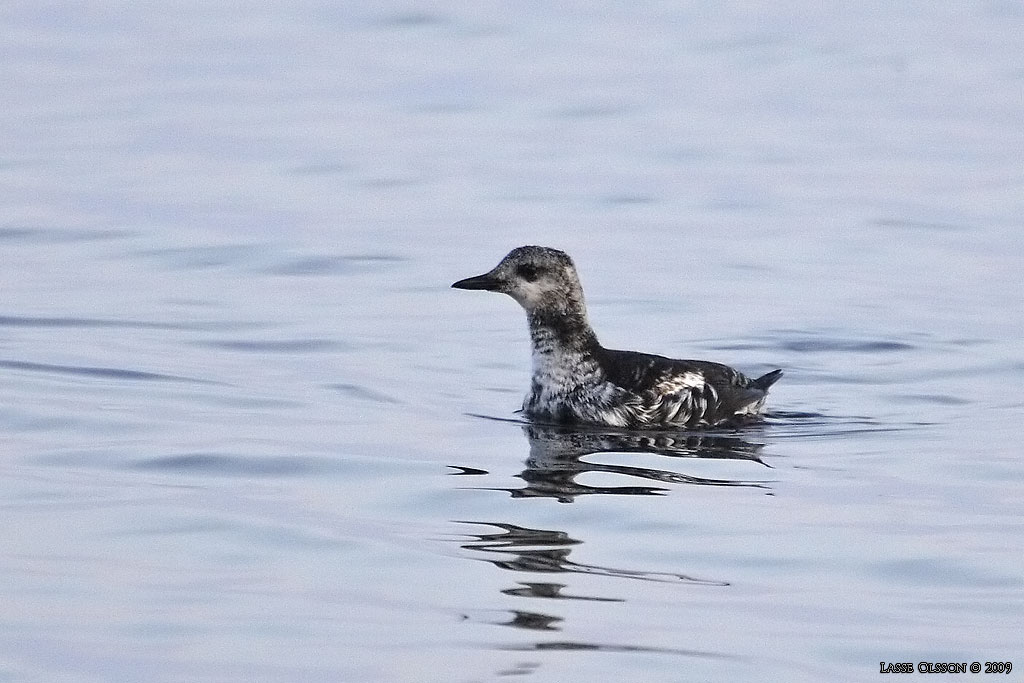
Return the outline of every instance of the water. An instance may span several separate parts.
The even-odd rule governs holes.
[[[1021,452],[1024,206],[1024,13],[1017,2],[728,5],[596,2],[583,7],[462,3],[81,3],[10,2],[0,12],[4,57],[0,144],[0,378],[0,681],[482,681],[517,675],[526,680],[867,680],[886,661],[1010,661],[1024,669],[1024,508]],[[449,282],[487,270],[511,247],[531,242],[565,248],[578,261],[597,333],[608,346],[729,362],[753,374],[784,367],[765,425],[734,433],[647,437],[533,428],[514,422],[530,369],[525,325],[517,305],[496,295],[448,290]]]

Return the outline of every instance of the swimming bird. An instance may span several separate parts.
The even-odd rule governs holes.
[[[454,282],[452,288],[507,293],[526,310],[532,343],[533,372],[530,390],[524,401],[522,411],[531,420],[544,423],[591,425],[636,429],[665,428],[701,428],[739,425],[757,418],[770,387],[783,375],[781,369],[772,371],[753,380],[727,365],[707,361],[670,359],[659,355],[603,348],[588,321],[582,288],[572,259],[561,250],[536,246],[524,246],[513,249],[490,272]]]

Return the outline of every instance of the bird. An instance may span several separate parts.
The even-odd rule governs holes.
[[[519,246],[508,253],[490,272],[453,282],[453,289],[482,290],[506,294],[520,304],[527,314],[532,345],[532,380],[520,412],[536,423],[639,429],[696,429],[735,427],[758,420],[769,389],[783,374],[780,368],[753,379],[727,365],[708,361],[675,359],[653,354],[603,348],[588,320],[582,285],[571,257],[561,250],[539,246]]]

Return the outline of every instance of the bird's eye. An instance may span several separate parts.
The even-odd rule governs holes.
[[[530,264],[522,264],[517,267],[516,271],[517,275],[528,282],[532,282],[536,280],[538,276],[538,269],[534,266]]]

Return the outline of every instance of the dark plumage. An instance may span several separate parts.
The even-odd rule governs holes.
[[[528,316],[533,348],[533,379],[522,410],[535,421],[637,428],[727,426],[747,421],[758,415],[770,386],[782,376],[782,370],[775,370],[753,380],[727,365],[705,361],[671,359],[657,355],[602,348],[587,319],[583,292],[572,260],[564,252],[544,247],[526,246],[513,249],[494,269],[482,275],[458,281],[451,287],[494,291],[508,294],[523,306]]]

